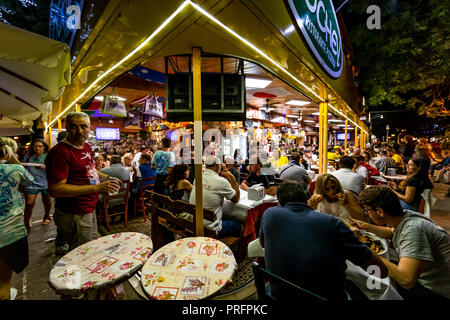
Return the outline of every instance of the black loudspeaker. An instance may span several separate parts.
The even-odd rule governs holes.
[[[245,86],[245,75],[235,74],[203,73],[201,82],[202,100],[202,121],[245,121],[246,115]],[[166,103],[167,120],[171,122],[189,121],[193,121],[193,100],[192,75],[185,73],[180,73],[176,74],[167,74],[166,79],[167,105]]]

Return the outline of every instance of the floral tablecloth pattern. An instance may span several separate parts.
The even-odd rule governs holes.
[[[130,277],[142,267],[152,253],[153,245],[150,237],[140,233],[132,232],[127,232],[123,233],[118,233],[102,237],[84,244],[71,251],[60,259],[51,270],[48,282],[57,294],[74,295],[78,295],[90,290],[96,290],[109,287],[122,282]]]
[[[154,299],[161,300],[194,300],[203,299],[213,294],[230,282],[237,267],[236,261],[232,252],[225,244],[218,240],[205,237],[191,237],[181,239],[170,243],[156,251],[152,256],[145,264],[141,272],[141,279],[142,285],[147,294]]]

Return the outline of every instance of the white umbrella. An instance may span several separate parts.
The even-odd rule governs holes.
[[[4,135],[11,130],[4,130],[14,128],[28,128],[32,125],[32,121],[38,119],[42,114],[42,119],[46,120],[51,110],[51,101],[57,100],[66,86],[70,83],[71,73],[70,52],[68,46],[64,43],[0,22],[0,130],[0,134]]]

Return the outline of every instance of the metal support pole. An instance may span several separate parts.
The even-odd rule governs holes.
[[[358,141],[358,128],[355,124],[355,152],[359,144]]]
[[[364,133],[361,128],[360,135],[360,150],[363,151],[364,147]]]
[[[345,138],[344,143],[345,155],[348,155],[347,148],[347,137],[348,127],[347,129],[348,125],[348,120],[346,117],[345,122]]]
[[[204,236],[203,229],[204,228],[203,221],[203,206],[202,159],[202,115],[201,92],[201,48],[193,48],[193,93],[194,115],[194,142],[195,144],[194,149],[195,179],[196,212],[195,227],[195,236]]]
[[[327,157],[328,141],[328,109],[327,94],[326,89],[321,83],[319,86],[319,90],[321,97],[326,101],[319,103],[319,164],[319,174],[327,173],[328,161]]]

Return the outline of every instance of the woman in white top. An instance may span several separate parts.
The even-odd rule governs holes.
[[[343,190],[342,186],[337,178],[330,174],[320,174],[315,183],[315,190],[313,196],[308,201],[308,205],[312,208],[322,213],[325,213],[333,215],[339,218],[345,219],[349,217],[365,220],[365,217],[355,195],[351,191]]]

